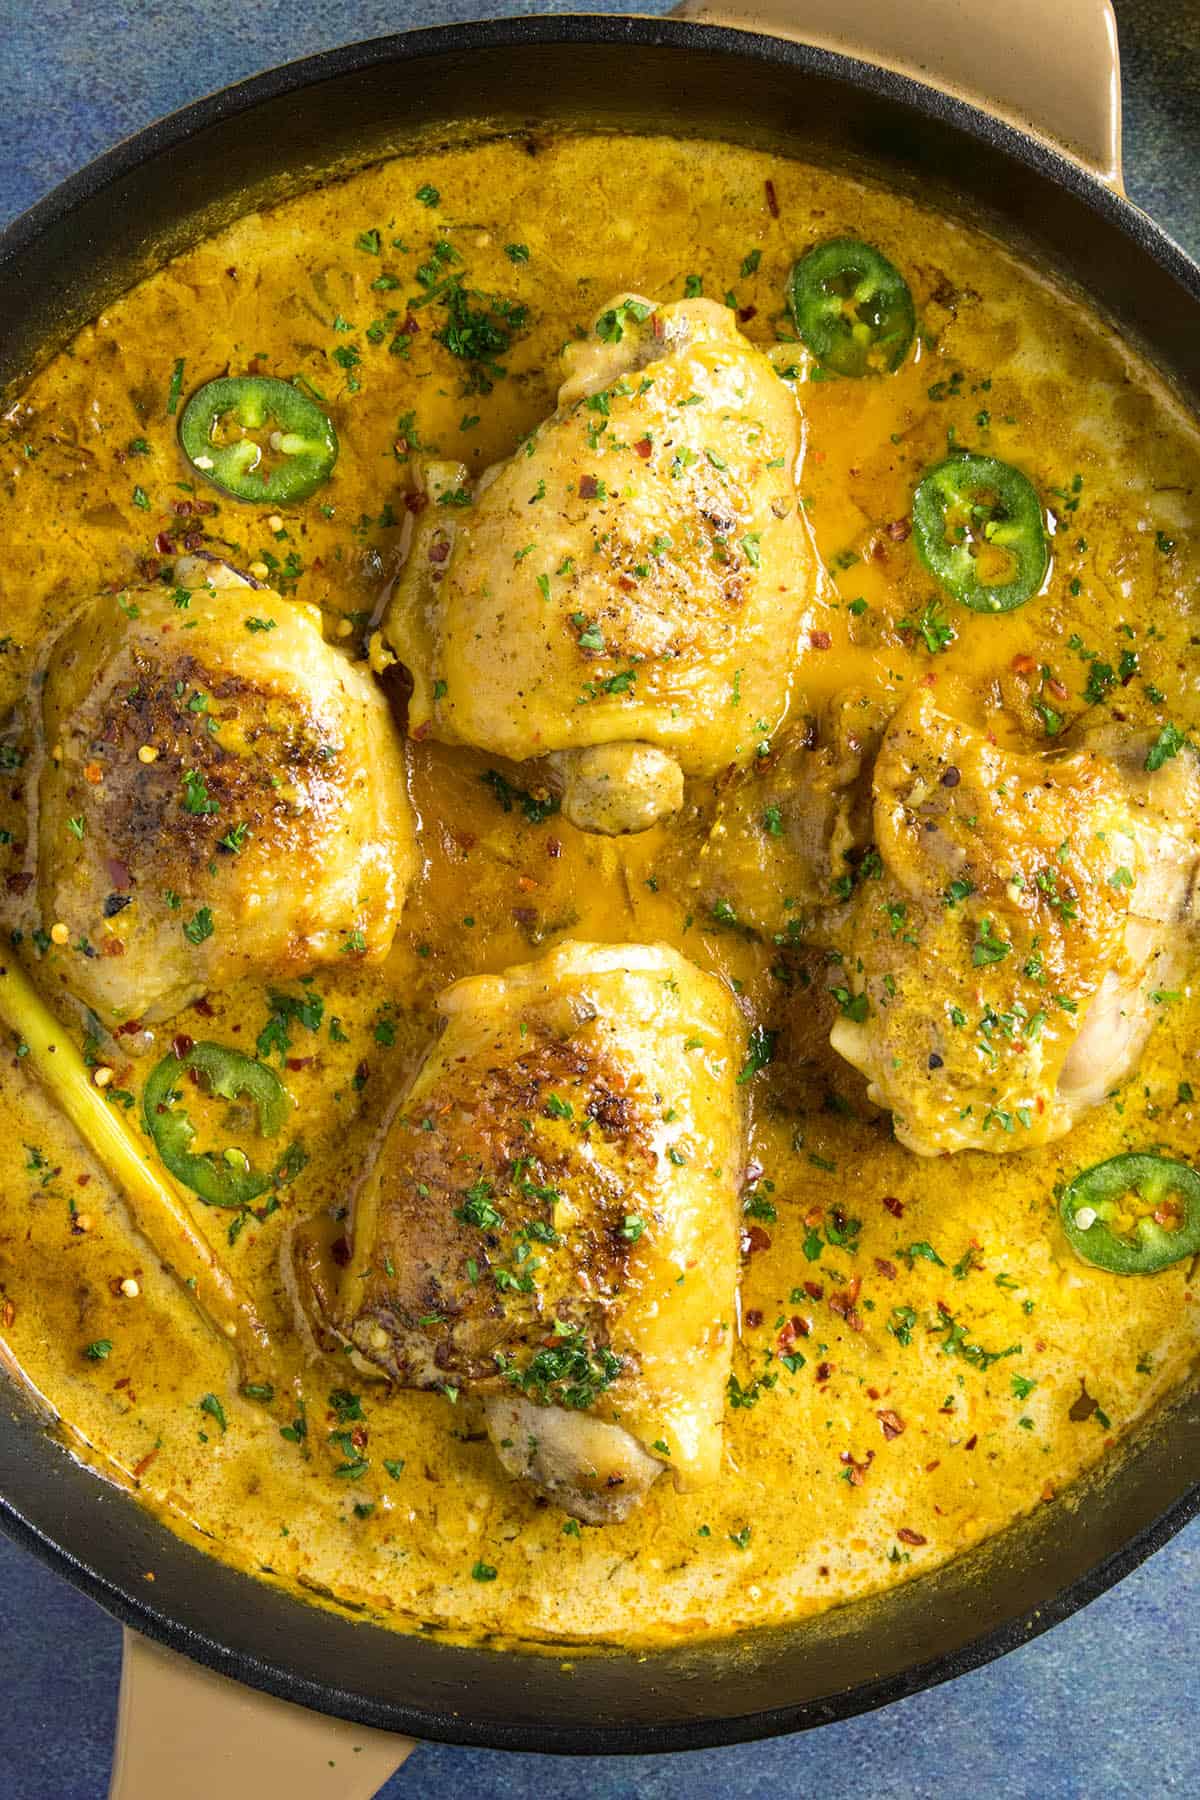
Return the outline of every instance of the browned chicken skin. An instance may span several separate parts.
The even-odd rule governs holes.
[[[38,895],[43,927],[55,946],[47,967],[107,1025],[167,1018],[197,996],[254,971],[292,977],[347,953],[375,959],[387,953],[414,861],[413,828],[404,782],[403,748],[382,695],[367,675],[325,642],[317,616],[210,563],[195,569],[193,589],[139,588],[98,598],[69,625],[50,651],[41,698],[38,815]]]
[[[742,1147],[735,1078],[743,1048],[739,1018],[725,989],[666,947],[567,944],[524,966],[458,982],[439,1001],[447,1024],[393,1121],[376,1165],[355,1198],[353,1258],[343,1280],[340,1326],[361,1352],[401,1384],[479,1393],[494,1443],[507,1468],[591,1523],[621,1517],[666,1466],[683,1486],[713,1479],[718,1469],[738,1270],[736,1196]]]
[[[685,776],[709,776],[753,757],[782,722],[817,619],[824,619],[823,572],[798,497],[805,447],[804,420],[791,388],[739,329],[730,308],[702,297],[663,304],[619,295],[598,316],[591,334],[564,347],[558,408],[509,459],[485,471],[472,495],[462,464],[422,463],[425,498],[406,567],[384,620],[383,638],[414,676],[408,726],[414,735],[473,745],[518,761],[542,759],[570,820],[583,829],[614,835],[642,831],[682,805]]]
[[[1135,1067],[1155,1015],[1154,994],[1171,985],[1182,963],[1200,849],[1200,774],[1192,753],[1147,770],[1150,739],[1108,727],[1055,751],[1015,749],[941,711],[927,692],[903,706],[890,724],[874,766],[874,849],[862,856],[846,913],[824,933],[844,957],[831,982],[843,1008],[830,1038],[835,1049],[869,1078],[871,1098],[892,1110],[898,1139],[920,1155],[970,1148],[1006,1153],[1056,1139]]]

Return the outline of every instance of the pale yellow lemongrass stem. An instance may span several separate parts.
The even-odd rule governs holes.
[[[93,1082],[78,1048],[27,978],[12,952],[0,957],[0,1018],[23,1045],[22,1058],[62,1109],[85,1144],[109,1174],[125,1202],[133,1224],[169,1272],[180,1281],[207,1321],[234,1347],[245,1370],[255,1351],[267,1345],[267,1335],[252,1301],[229,1274],[191,1220],[187,1202],[175,1184],[151,1168],[126,1121]]]

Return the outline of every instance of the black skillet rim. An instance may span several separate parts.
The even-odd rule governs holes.
[[[226,87],[150,124],[92,161],[23,213],[0,234],[0,267],[19,261],[37,239],[111,184],[134,172],[144,160],[235,114],[287,93],[389,62],[402,63],[430,54],[552,45],[612,45],[723,53],[857,86],[925,118],[947,122],[1065,189],[1134,243],[1200,305],[1200,266],[1139,208],[1047,143],[932,87],[850,57],[769,35],[678,20],[583,13],[516,17],[391,34],[317,53]],[[433,1712],[398,1701],[380,1702],[287,1669],[275,1660],[239,1652],[157,1607],[146,1592],[114,1580],[41,1529],[0,1492],[0,1529],[127,1626],[240,1683],[328,1714],[431,1741],[522,1751],[588,1754],[668,1752],[745,1742],[814,1727],[883,1706],[959,1676],[1030,1641],[1117,1583],[1200,1513],[1200,1479],[1152,1521],[1049,1600],[909,1669],[820,1700],[731,1716],[600,1727],[479,1723],[456,1711]],[[154,1527],[169,1543],[180,1543],[165,1527]]]

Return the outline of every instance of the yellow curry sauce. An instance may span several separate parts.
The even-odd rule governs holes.
[[[830,1052],[821,958],[792,960],[711,914],[686,882],[707,819],[705,790],[672,825],[616,842],[523,815],[520,770],[463,750],[409,746],[424,863],[382,968],[326,970],[287,991],[308,1004],[280,1027],[307,1160],[274,1213],[229,1237],[230,1215],[195,1204],[197,1223],[257,1297],[276,1339],[271,1406],[242,1398],[233,1360],[126,1225],[120,1198],[54,1113],[9,1038],[0,1070],[0,1304],[6,1353],[85,1460],[226,1560],[388,1620],[537,1639],[649,1644],[810,1614],[930,1568],[1060,1494],[1184,1378],[1198,1347],[1193,1268],[1124,1280],[1079,1262],[1056,1223],[1055,1184],[1120,1149],[1194,1149],[1200,1085],[1194,989],[1165,993],[1141,1069],[1062,1141],[1022,1155],[921,1160],[900,1149],[860,1078]],[[328,636],[358,654],[403,552],[412,453],[430,446],[480,472],[553,409],[559,346],[614,293],[728,296],[755,343],[787,335],[783,288],[794,257],[818,238],[849,234],[876,244],[908,277],[920,320],[919,352],[892,378],[801,380],[809,441],[802,495],[854,649],[810,658],[795,705],[804,714],[853,678],[894,703],[924,679],[952,706],[1043,738],[1061,731],[1095,695],[1138,725],[1199,723],[1193,611],[1200,436],[1155,377],[1083,307],[984,237],[860,181],[719,144],[585,138],[495,143],[388,163],[241,220],[133,289],[40,374],[3,420],[0,712],[19,703],[48,636],[92,593],[169,571],[173,555],[201,543],[324,611]],[[314,1213],[335,1239],[348,1193],[432,1030],[431,998],[453,978],[514,963],[563,938],[664,941],[733,983],[748,1020],[777,1032],[774,1061],[744,1082],[750,1116],[742,1293],[721,1480],[684,1496],[663,1479],[626,1523],[591,1530],[521,1491],[501,1473],[467,1400],[388,1390],[305,1342],[282,1271],[291,1232]],[[940,606],[906,536],[912,486],[950,442],[997,454],[1028,472],[1052,511],[1054,566],[1043,596],[1003,618]],[[276,516],[193,485],[168,408],[178,358],[184,393],[227,369],[306,378],[334,419],[342,450],[333,480],[306,503]],[[434,310],[405,311],[437,242],[453,245],[474,287],[526,304],[529,315],[486,393],[432,334]],[[14,768],[0,814],[6,918],[57,997],[54,962],[85,952],[69,944],[36,950],[28,825]],[[252,1049],[271,1016],[266,981],[214,995],[167,1028]],[[117,1041],[113,1105],[138,1095],[152,1060]],[[345,1414],[361,1437],[355,1477],[345,1478]]]

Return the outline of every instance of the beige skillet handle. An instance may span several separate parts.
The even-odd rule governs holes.
[[[1121,191],[1120,71],[1116,26],[1110,0],[942,0],[744,0],[682,0],[672,16],[792,38],[889,68],[951,93],[1051,143],[1116,190]]]
[[[416,1746],[410,1739],[332,1719],[250,1689],[204,1669],[126,1629],[110,1800],[371,1800]]]

